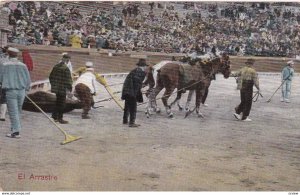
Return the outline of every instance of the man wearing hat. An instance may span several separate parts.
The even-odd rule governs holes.
[[[93,63],[91,62],[86,62],[86,71],[79,76],[75,83],[75,91],[77,95],[83,106],[82,119],[90,119],[90,117],[88,114],[94,101],[92,96],[96,94],[96,90],[95,85],[96,81],[96,77],[94,73]]]
[[[65,53],[62,53],[62,58],[68,58],[69,59],[67,63],[67,66],[69,69],[72,77],[73,69],[70,59],[71,59],[71,57],[67,52],[63,52]]]
[[[11,123],[11,133],[7,134],[7,137],[14,138],[20,138],[21,123],[20,122],[20,115],[25,97],[25,93],[30,89],[31,79],[27,68],[25,64],[19,61],[17,58],[19,50],[15,48],[9,47],[7,50],[9,59],[3,63],[0,67],[0,82],[2,85],[2,89],[4,89],[6,93],[6,99],[8,111]]]
[[[60,123],[63,124],[67,124],[68,122],[69,121],[63,120],[63,112],[65,105],[67,91],[71,92],[72,90],[72,83],[73,83],[70,71],[68,67],[67,66],[68,60],[69,62],[70,56],[68,55],[63,55],[62,59],[59,63],[54,66],[50,74],[49,79],[51,86],[51,92],[55,93],[56,95],[56,104],[53,114],[52,112],[52,117],[55,121]]]
[[[282,82],[282,93],[281,102],[283,102],[290,103],[290,99],[291,89],[292,80],[294,75],[294,63],[291,59],[291,61],[288,61],[286,66],[283,68],[281,76]]]
[[[144,59],[139,59],[138,63],[137,64],[136,63],[137,67],[129,73],[126,78],[123,86],[121,99],[125,101],[125,105],[123,117],[123,124],[128,124],[128,116],[129,118],[129,127],[137,127],[141,125],[135,123],[137,107],[137,102],[143,102],[143,98],[141,90],[143,81],[146,75],[146,69],[148,65],[146,64],[146,60]]]
[[[254,68],[253,67],[254,63],[254,59],[249,58],[245,63],[247,66],[244,67],[240,70],[234,74],[231,75],[236,76],[240,76],[241,82],[240,97],[241,95],[241,103],[235,108],[235,112],[234,115],[236,119],[244,121],[253,121],[247,116],[249,116],[252,105],[253,85],[259,90],[259,82],[257,74]],[[243,113],[242,114],[242,115],[239,114]]]

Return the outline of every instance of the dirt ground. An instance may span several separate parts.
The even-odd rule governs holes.
[[[275,95],[270,103],[266,102],[280,84],[280,75],[261,75],[260,79],[263,98],[254,103],[250,116],[254,122],[244,122],[236,121],[233,116],[233,109],[239,102],[239,96],[234,78],[225,79],[220,75],[212,83],[207,101],[208,106],[201,109],[206,118],[199,118],[194,114],[184,120],[184,113],[174,108],[175,119],[168,119],[162,106],[162,113],[147,119],[144,113],[145,105],[138,107],[137,123],[141,124],[141,128],[130,128],[122,124],[122,110],[112,101],[100,103],[105,106],[91,111],[92,120],[81,120],[81,110],[75,110],[65,115],[65,119],[71,121],[68,125],[59,125],[71,135],[82,136],[80,140],[64,145],[59,145],[64,139],[63,134],[44,116],[40,113],[22,112],[22,139],[14,139],[6,138],[5,134],[9,132],[9,120],[0,123],[0,151],[1,155],[0,174],[0,186],[6,191],[300,191],[300,123],[299,119],[300,111],[300,79],[299,74],[293,82],[291,103],[280,103],[280,91]],[[96,99],[102,99],[109,96],[102,88]],[[123,78],[108,79],[109,84],[122,82]],[[115,86],[114,90],[120,90],[121,86]]]

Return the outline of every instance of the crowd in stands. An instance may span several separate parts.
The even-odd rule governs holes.
[[[286,6],[282,3],[257,3],[253,2],[243,3],[233,3],[219,2],[213,3],[193,2],[185,3],[181,2],[165,5],[154,2],[148,2],[144,4],[131,2],[116,6],[111,6],[111,10],[104,11],[96,7],[94,9],[82,11],[80,6],[66,4],[62,2],[35,2],[25,1],[23,2],[8,2],[3,5],[2,9],[10,13],[9,18],[9,24],[13,26],[13,31],[9,37],[10,42],[22,44],[37,44],[63,46],[78,48],[114,49],[118,51],[142,51],[187,53],[192,52],[205,53],[215,46],[218,50],[225,51],[233,55],[283,56],[295,56],[300,49],[300,14],[298,5]]]

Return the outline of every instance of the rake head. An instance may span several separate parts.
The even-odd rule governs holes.
[[[63,145],[64,145],[74,141],[76,141],[82,138],[82,137],[73,136],[68,134],[65,136],[65,140],[60,144]]]

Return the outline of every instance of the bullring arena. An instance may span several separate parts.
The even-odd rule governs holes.
[[[9,120],[1,123],[1,154],[0,185],[6,191],[192,191],[299,191],[300,174],[299,155],[299,111],[300,81],[298,73],[293,81],[292,94],[292,103],[280,103],[280,92],[276,93],[270,103],[266,102],[280,84],[280,76],[279,71],[283,63],[289,59],[277,58],[256,58],[255,68],[258,69],[263,97],[253,104],[253,108],[250,115],[253,120],[251,123],[236,121],[232,115],[233,109],[239,102],[239,93],[236,89],[235,79],[231,77],[226,80],[220,74],[212,83],[207,101],[208,107],[201,107],[205,118],[199,118],[193,114],[184,120],[184,112],[180,112],[174,107],[175,119],[168,119],[164,111],[147,119],[144,113],[145,105],[138,106],[137,122],[141,124],[141,128],[132,128],[122,125],[122,111],[112,100],[99,103],[102,107],[91,111],[92,120],[81,120],[81,110],[74,110],[64,115],[70,124],[60,126],[70,134],[83,138],[65,145],[59,145],[65,139],[62,133],[44,116],[40,113],[22,111],[22,138],[14,140],[4,137],[9,129]],[[112,74],[118,72],[127,72],[133,68],[137,59],[129,55],[120,55],[110,56],[106,53],[79,51],[69,50],[75,68],[79,67],[87,60],[93,61],[96,67],[96,71],[102,74]],[[52,66],[60,57],[61,52],[56,49],[30,46],[29,50],[35,63],[34,69],[31,73],[33,81],[45,79]],[[120,91],[125,77],[120,76],[107,77],[108,82],[114,91]],[[169,59],[170,56],[162,54],[158,56],[147,54],[149,63],[154,64],[163,59]],[[245,61],[245,57],[230,57],[233,71]],[[99,93],[95,99],[104,99],[109,97],[103,87],[98,85]],[[296,69],[300,64],[296,62]],[[163,108],[160,100],[159,105]]]

